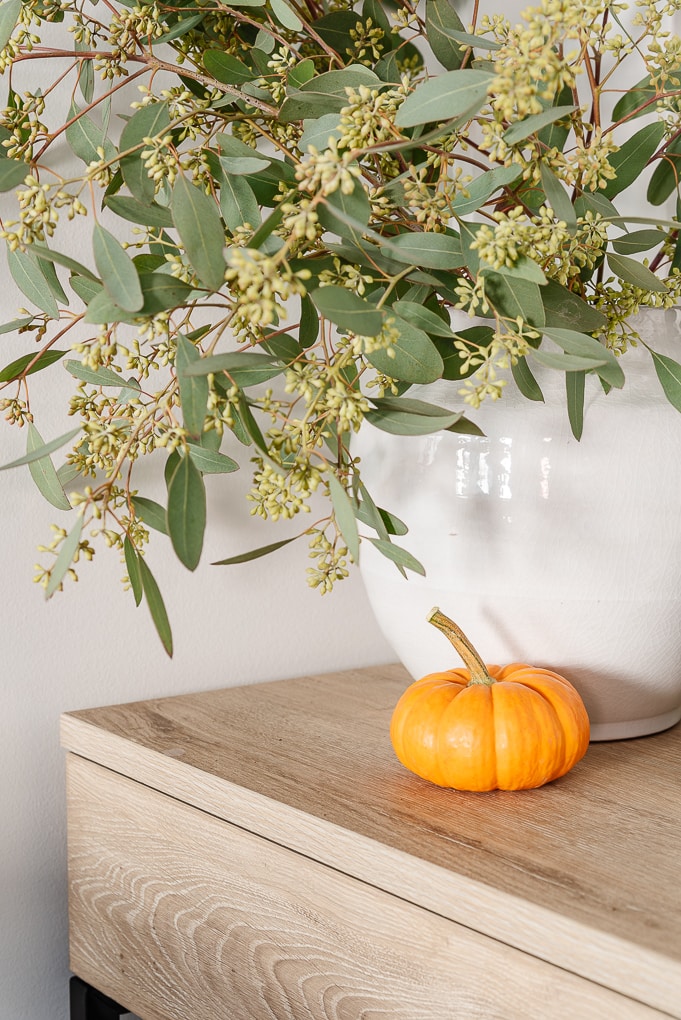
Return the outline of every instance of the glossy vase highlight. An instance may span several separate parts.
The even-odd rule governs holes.
[[[486,652],[489,662],[531,661],[567,676],[581,692],[591,719],[593,740],[615,739],[657,732],[681,719],[681,416],[664,398],[650,354],[642,347],[628,353],[623,364],[627,379],[624,389],[604,393],[597,378],[587,377],[584,435],[580,443],[573,438],[566,413],[564,375],[548,370],[536,372],[546,403],[528,402],[509,381],[502,400],[484,405],[474,416],[485,437],[443,433],[417,438],[392,436],[366,427],[353,448],[361,456],[364,479],[375,500],[407,522],[409,534],[399,540],[426,567],[426,578],[410,573],[407,581],[366,542],[362,548],[362,576],[378,622],[397,655],[414,677],[459,663],[444,661],[441,642],[424,621],[431,607],[439,603]],[[639,316],[639,331],[655,350],[681,361],[681,317],[678,311],[650,311]],[[412,395],[446,406],[460,406],[456,383],[436,383]]]

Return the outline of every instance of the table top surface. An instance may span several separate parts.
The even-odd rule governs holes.
[[[671,980],[681,1000],[681,726],[650,737],[591,745],[585,758],[567,776],[536,790],[475,794],[437,788],[406,771],[395,758],[388,736],[392,708],[410,680],[402,666],[388,665],[73,712],[62,717],[62,742],[66,748],[331,865],[537,955],[573,954],[576,969],[589,972],[587,938],[626,971],[626,946],[640,971],[651,965],[651,982]],[[552,916],[566,922],[553,952],[547,932]]]

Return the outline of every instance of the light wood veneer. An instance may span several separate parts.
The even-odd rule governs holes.
[[[148,1020],[528,1020],[681,1017],[681,727],[640,740],[594,745],[572,773],[540,790],[472,795],[436,788],[405,772],[394,757],[388,738],[389,714],[409,679],[401,666],[384,666],[70,713],[62,718],[62,742],[68,753],[69,870],[72,968],[77,975]]]

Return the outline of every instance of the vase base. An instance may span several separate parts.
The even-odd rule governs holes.
[[[590,738],[591,742],[597,742],[627,739],[651,735],[667,729],[673,726],[681,720],[681,707],[672,711],[653,717],[623,722],[603,723],[592,725]]]

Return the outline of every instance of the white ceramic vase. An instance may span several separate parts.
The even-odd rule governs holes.
[[[587,377],[584,435],[580,443],[573,438],[566,413],[564,375],[547,369],[536,373],[545,397],[544,405],[526,400],[509,381],[502,399],[471,414],[486,434],[483,438],[445,432],[418,438],[391,436],[367,425],[352,450],[361,456],[363,478],[375,500],[407,523],[410,534],[396,540],[416,556],[426,568],[426,578],[410,572],[407,580],[367,542],[362,545],[361,572],[376,618],[394,652],[414,677],[460,664],[442,636],[426,623],[426,614],[435,604],[457,621],[488,662],[522,661],[556,670],[576,684],[589,711],[594,741],[653,734],[681,719],[681,415],[665,400],[649,353],[642,347],[628,353],[623,363],[627,379],[625,387],[605,395],[597,378]],[[678,311],[648,311],[639,316],[639,329],[655,350],[681,361],[681,317]],[[408,393],[444,406],[462,406],[457,384],[442,382]]]

